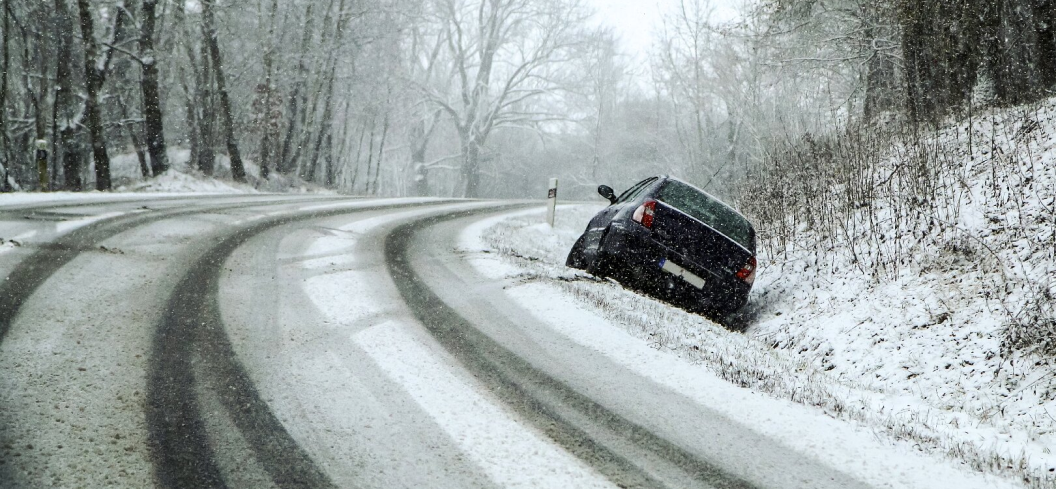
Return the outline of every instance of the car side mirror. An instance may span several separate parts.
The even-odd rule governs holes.
[[[614,192],[612,188],[608,186],[604,185],[600,185],[598,188],[598,193],[603,197],[610,201],[610,205],[616,203],[616,197]]]

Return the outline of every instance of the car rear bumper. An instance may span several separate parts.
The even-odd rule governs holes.
[[[692,298],[698,305],[729,312],[739,309],[746,304],[751,285],[724,271],[716,272],[705,268],[654,239],[650,230],[635,223],[625,224],[613,223],[602,245],[615,274],[632,281],[636,284],[664,296],[678,296]],[[679,277],[678,273],[686,273],[685,278]],[[698,286],[702,281],[703,287]]]

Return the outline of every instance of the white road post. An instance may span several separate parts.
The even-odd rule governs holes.
[[[553,229],[554,225],[555,215],[557,196],[558,178],[551,178],[549,181],[548,200],[547,207],[547,222]]]

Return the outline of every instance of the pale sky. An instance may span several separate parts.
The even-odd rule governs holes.
[[[680,0],[588,0],[597,11],[599,21],[612,27],[621,38],[628,53],[636,55],[644,62],[660,23],[661,12],[676,8]],[[710,0],[714,9],[713,21],[724,22],[736,19],[740,14],[740,9],[746,0]]]

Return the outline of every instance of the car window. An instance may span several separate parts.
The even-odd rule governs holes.
[[[657,180],[657,177],[651,177],[636,184],[619,196],[616,203],[623,203],[634,199],[645,189],[651,184]]]
[[[754,230],[749,222],[742,216],[732,209],[691,186],[677,181],[668,181],[657,195],[658,200],[662,201],[703,222],[724,235],[750,250],[754,250],[755,239]]]

